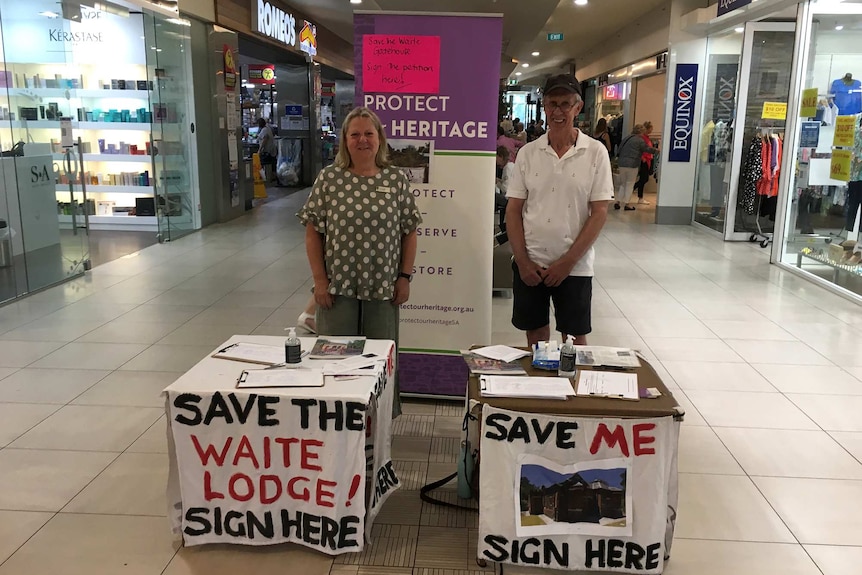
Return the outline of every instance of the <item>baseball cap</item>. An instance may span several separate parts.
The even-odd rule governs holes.
[[[581,88],[580,84],[573,74],[560,74],[549,77],[546,82],[543,90],[543,94],[547,94],[554,90],[564,90],[570,93],[575,93],[582,98]]]

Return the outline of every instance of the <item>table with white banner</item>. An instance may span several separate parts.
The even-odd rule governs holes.
[[[684,413],[648,362],[637,369],[639,388],[659,388],[662,397],[635,401],[607,398],[570,396],[568,400],[482,397],[476,375],[470,378],[467,405],[474,418],[467,434],[472,446],[479,446],[479,529],[478,560],[505,563],[506,575],[580,571],[660,574],[670,554],[678,500],[677,459],[679,428]],[[530,375],[551,375],[532,368],[528,357],[521,361]]]
[[[391,460],[391,434],[395,363],[394,342],[367,339],[364,351],[385,358],[365,376],[341,377],[325,376],[323,387],[257,388],[236,388],[242,370],[261,369],[263,365],[206,357],[165,390],[170,466],[167,494],[171,527],[187,546],[211,543],[262,545],[293,542],[333,555],[362,550],[374,520],[386,499],[400,485]],[[283,346],[283,337],[242,335],[234,336],[212,353],[236,342]],[[330,361],[302,359],[304,367],[321,367]],[[300,338],[304,352],[313,346],[315,338]]]

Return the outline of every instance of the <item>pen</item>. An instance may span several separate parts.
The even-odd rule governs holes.
[[[228,350],[239,345],[236,343],[229,345],[218,351],[218,353],[224,353]]]

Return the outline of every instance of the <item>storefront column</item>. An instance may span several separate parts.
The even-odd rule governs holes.
[[[706,38],[681,30],[682,16],[702,6],[698,0],[673,0],[671,7],[669,42],[669,59],[667,79],[667,99],[662,133],[661,158],[661,171],[656,210],[656,224],[690,225],[692,220],[697,153],[696,148],[700,135],[697,119],[701,114],[701,94],[704,87],[704,73],[707,43]],[[698,71],[697,78],[694,84],[697,96],[688,111],[674,115],[674,96],[677,92],[677,69],[680,64],[696,64]],[[669,152],[676,146],[677,150],[686,145],[690,153],[689,161],[669,161]]]

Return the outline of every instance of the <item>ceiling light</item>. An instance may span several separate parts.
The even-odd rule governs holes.
[[[839,31],[843,30],[844,26],[842,25],[837,25],[836,27],[835,25],[835,30],[838,31]]]
[[[59,14],[55,12],[49,11],[43,11],[38,13],[38,15],[47,17],[53,19],[58,18]]]
[[[517,76],[521,76],[522,74],[522,72],[516,72],[515,75]]]
[[[522,63],[521,66],[525,68],[529,67],[529,63]]]
[[[733,30],[737,33],[743,33],[744,31],[744,27],[737,27]]]
[[[577,5],[581,6],[586,5],[588,4],[588,0],[574,0],[574,4]]]
[[[361,4],[362,2],[362,0],[350,0],[350,3],[353,4]]]
[[[536,57],[540,55],[540,53],[539,51],[535,51],[530,54],[535,57]]]

